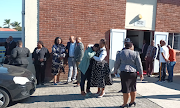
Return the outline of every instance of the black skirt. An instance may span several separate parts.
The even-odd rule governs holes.
[[[121,72],[120,75],[121,79],[122,93],[126,93],[135,92],[136,91],[136,87],[137,73],[135,72]]]

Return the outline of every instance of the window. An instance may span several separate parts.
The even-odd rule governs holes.
[[[180,33],[169,33],[168,44],[169,45],[174,49],[179,50],[180,50]]]
[[[6,39],[8,38],[0,38],[0,42],[6,42]],[[21,40],[21,38],[14,38],[12,39],[16,42],[19,40]]]

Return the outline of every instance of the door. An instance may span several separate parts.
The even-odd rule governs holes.
[[[109,64],[110,70],[113,74],[114,70],[114,64],[116,57],[117,51],[123,50],[122,49],[124,46],[124,42],[123,42],[126,37],[126,30],[116,29],[111,29],[110,32],[110,51],[109,55],[110,53],[109,58]]]
[[[155,46],[158,48],[157,44],[160,44],[160,40],[165,40],[166,41],[166,45],[168,45],[168,39],[169,33],[167,32],[155,32],[154,35]],[[159,71],[159,62],[156,58],[154,64],[154,73],[158,73]],[[157,58],[158,51],[157,49],[156,56]]]

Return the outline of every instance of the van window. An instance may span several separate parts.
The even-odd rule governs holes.
[[[8,38],[0,38],[0,42],[6,42],[6,39]],[[21,40],[21,38],[14,38],[12,39],[16,42],[19,40]]]

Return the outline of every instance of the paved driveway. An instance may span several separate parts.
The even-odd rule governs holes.
[[[122,93],[117,93],[120,89],[120,80],[118,79],[114,79],[114,84],[111,86],[107,86],[105,92],[106,90],[106,95],[102,98],[96,98],[94,97],[90,98],[86,98],[80,95],[80,90],[79,86],[78,88],[73,87],[73,84],[63,85],[65,84],[60,84],[56,86],[55,86],[50,83],[49,83],[44,86],[38,86],[35,93],[30,97],[24,100],[17,102],[12,103],[8,108],[50,108],[69,107],[102,107],[110,107],[114,108],[115,107],[119,107],[123,102],[123,100]],[[145,98],[144,98],[139,95],[138,95],[136,100],[137,104],[138,105],[134,108],[161,108],[161,107]],[[97,88],[91,88],[91,90],[94,94],[97,90]]]

